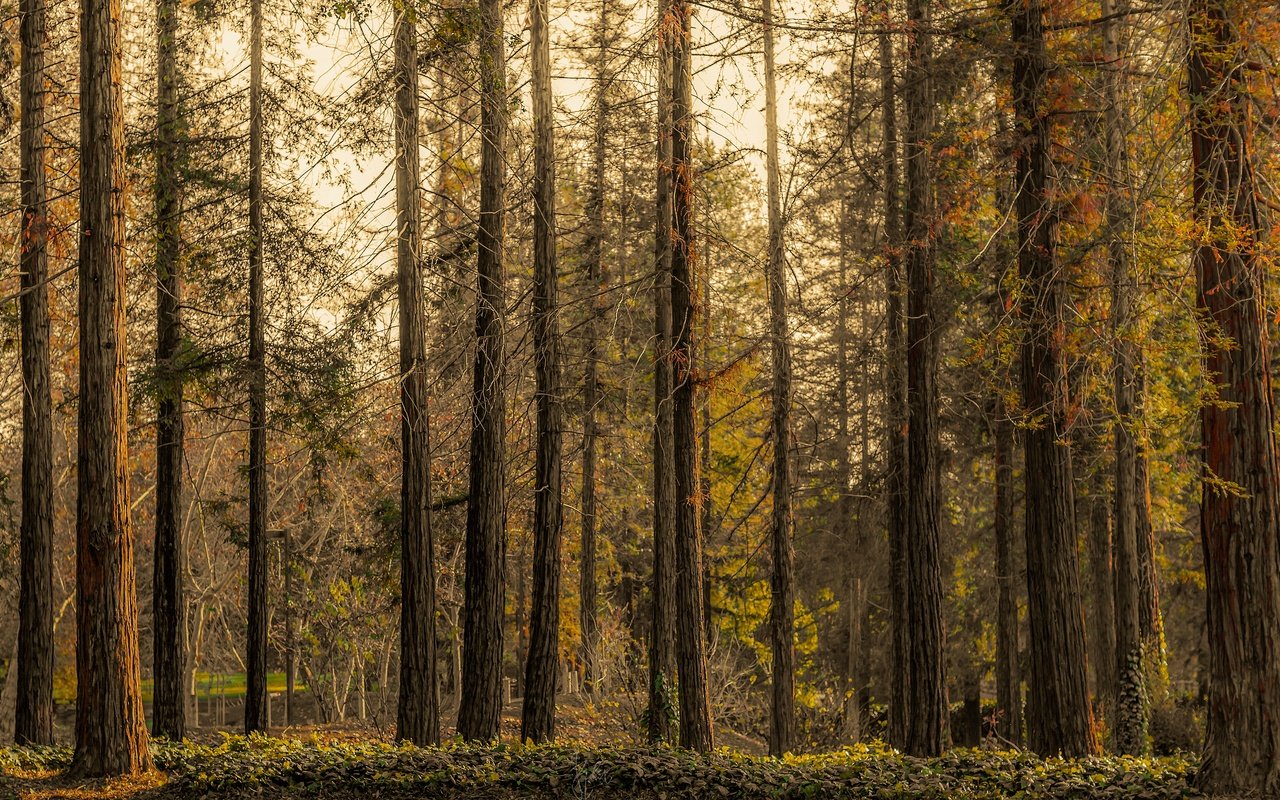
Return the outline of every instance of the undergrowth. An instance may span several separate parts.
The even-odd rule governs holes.
[[[230,736],[217,745],[153,743],[156,765],[169,776],[163,785],[139,794],[147,798],[245,797],[480,798],[858,798],[959,798],[969,800],[1075,798],[1162,800],[1197,796],[1190,784],[1195,765],[1188,757],[1145,758],[1099,757],[1076,760],[1044,759],[1026,753],[956,750],[935,759],[908,758],[880,745],[859,745],[831,753],[778,759],[750,756],[724,750],[706,756],[668,748],[509,745],[481,746],[454,742],[437,749],[378,743]],[[12,782],[63,769],[70,763],[70,748],[0,748],[0,769]]]

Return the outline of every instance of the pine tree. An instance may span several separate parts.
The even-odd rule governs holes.
[[[503,269],[506,108],[505,49],[501,0],[483,0],[480,7],[480,84],[481,120],[480,212],[477,236],[478,262],[470,456],[469,493],[466,532],[463,671],[458,731],[467,740],[489,741],[498,736],[502,702],[501,679],[503,648],[505,522],[504,438],[505,434],[504,365],[504,333],[506,306]]]
[[[1067,384],[1061,349],[1065,291],[1057,264],[1058,223],[1052,208],[1050,133],[1051,116],[1046,109],[1045,82],[1048,71],[1042,0],[1012,0],[1005,6],[1012,23],[1014,53],[1012,74],[1017,144],[1016,182],[1020,272],[1025,285],[1022,315],[1026,330],[1021,352],[1022,389],[1025,411],[1037,423],[1024,433],[1026,500],[1026,542],[1030,632],[1028,742],[1032,750],[1047,755],[1082,756],[1096,752],[1097,746],[1088,694],[1086,656],[1076,540],[1074,491],[1070,448],[1066,435]]]
[[[439,743],[439,715],[436,669],[436,599],[431,495],[429,382],[423,290],[419,155],[418,38],[415,9],[407,6],[397,12],[393,33],[396,75],[394,106],[396,153],[396,202],[397,220],[396,261],[399,316],[399,351],[401,434],[401,567],[400,672],[396,738],[424,746]]]
[[[125,308],[125,153],[120,4],[118,0],[81,0],[80,113],[79,359],[80,363],[77,444],[76,629],[76,739],[71,771],[76,776],[91,777],[139,773],[152,768],[141,691],[133,527],[130,519]]]
[[[555,715],[559,659],[559,620],[562,520],[562,412],[556,233],[556,185],[554,125],[547,0],[531,0],[530,14],[532,77],[531,85],[535,143],[534,166],[534,281],[532,319],[537,383],[533,593],[529,651],[525,675],[521,738],[539,743],[555,738]]]

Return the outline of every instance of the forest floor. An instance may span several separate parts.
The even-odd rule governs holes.
[[[935,759],[910,759],[880,745],[857,745],[831,753],[772,759],[724,747],[704,756],[666,747],[573,742],[541,746],[506,744],[479,746],[452,741],[436,749],[357,739],[353,732],[316,733],[297,738],[225,735],[217,742],[152,743],[157,771],[144,776],[102,781],[76,781],[63,776],[72,756],[68,747],[0,749],[0,796],[34,800],[105,798],[109,800],[215,800],[321,798],[360,800],[444,798],[472,800],[556,799],[635,800],[642,798],[901,798],[966,798],[970,800],[1077,798],[1164,800],[1197,797],[1190,783],[1194,759],[1106,757],[1077,760],[1043,759],[1024,753],[958,749]]]

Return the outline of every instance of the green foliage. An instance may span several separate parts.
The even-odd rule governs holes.
[[[1183,798],[1196,796],[1189,780],[1195,765],[1191,759],[1094,758],[1072,761],[1045,759],[1022,753],[957,750],[935,759],[910,759],[882,746],[855,746],[831,754],[773,759],[726,751],[705,755],[667,748],[447,744],[441,748],[419,748],[407,745],[311,741],[230,736],[217,745],[155,743],[153,749],[157,765],[170,775],[160,794],[173,797],[313,795],[317,796],[435,797],[470,796],[497,797],[618,797],[643,796],[717,798],[992,798]],[[61,769],[71,761],[69,748],[0,749],[0,767],[7,771]]]

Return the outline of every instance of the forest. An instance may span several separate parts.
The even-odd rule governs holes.
[[[245,0],[0,0],[0,215],[8,266],[0,276],[0,632],[0,790],[20,797],[755,798],[1076,798],[1280,797],[1280,458],[1270,334],[1280,332],[1280,267],[1271,219],[1280,211],[1280,6],[1240,0]]]

